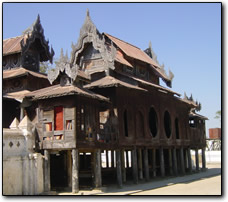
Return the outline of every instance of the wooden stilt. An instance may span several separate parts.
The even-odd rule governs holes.
[[[173,157],[173,169],[174,175],[178,175],[177,163],[177,159],[176,148],[173,148],[173,153],[172,151]]]
[[[106,168],[109,168],[109,153],[107,149],[106,152]]]
[[[127,149],[126,152],[126,167],[129,168],[129,153]]]
[[[202,152],[202,168],[205,169],[206,169],[206,160],[205,153],[205,149],[203,147]]]
[[[198,148],[196,148],[195,151],[195,161],[196,167],[196,171],[199,171],[199,161]]]
[[[149,181],[149,171],[148,156],[148,150],[146,147],[143,151],[144,161],[144,169],[145,177],[146,181]]]
[[[51,187],[50,182],[50,155],[48,150],[44,150],[44,191],[46,192],[50,191]]]
[[[101,151],[102,150],[99,149],[95,150],[93,157],[93,161],[94,161],[93,165],[94,169],[93,168],[94,172],[94,184],[95,188],[100,188],[102,185],[101,167]]]
[[[131,161],[132,165],[133,173],[132,171],[133,174],[133,179],[135,184],[138,184],[138,171],[137,160],[137,156],[136,149],[135,147],[132,151],[132,163]]]
[[[139,179],[142,180],[143,178],[143,173],[142,158],[142,149],[138,149],[138,165]]]
[[[188,168],[190,173],[192,173],[192,161],[190,148],[187,149],[188,163]]]
[[[79,165],[78,167],[79,163],[79,156],[78,149],[72,149],[72,193],[78,193],[79,191]]]
[[[121,150],[121,163],[122,177],[123,182],[126,182],[126,175],[125,160],[125,155],[124,157],[125,151],[123,150],[125,149]]]
[[[159,155],[160,153],[160,165],[161,177],[164,177],[165,175],[165,169],[164,158],[164,154],[162,146],[160,149]]]
[[[120,188],[122,188],[123,184],[122,179],[121,164],[121,154],[120,150],[116,150],[116,165],[117,177],[117,181]]]
[[[169,173],[172,177],[173,173],[173,166],[172,153],[172,149],[170,149],[168,150],[169,154]]]
[[[184,157],[184,153],[183,148],[180,148],[180,158],[181,168],[181,172],[184,176],[185,174],[185,168]]]
[[[111,150],[111,167],[114,168],[114,150]]]
[[[156,150],[154,147],[152,150],[152,167],[153,173],[153,177],[156,177]]]

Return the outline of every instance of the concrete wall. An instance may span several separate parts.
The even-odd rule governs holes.
[[[32,133],[33,126],[26,116],[19,124],[16,119],[11,125],[11,129],[3,129],[3,195],[36,195],[42,193],[44,189],[43,184],[43,156],[39,153],[35,153],[33,150],[35,144],[34,137]]]

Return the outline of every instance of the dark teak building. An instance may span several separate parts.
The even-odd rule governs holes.
[[[120,187],[127,181],[133,179],[135,184],[140,180],[149,180],[157,176],[182,175],[188,172],[192,172],[192,162],[190,150],[195,150],[196,170],[199,170],[199,161],[198,150],[202,149],[202,167],[206,169],[205,154],[206,141],[205,136],[205,122],[207,118],[196,113],[201,106],[186,96],[182,99],[178,93],[164,87],[159,84],[160,77],[168,87],[172,86],[173,73],[170,71],[168,76],[164,71],[164,67],[160,66],[151,47],[143,51],[137,47],[106,33],[100,33],[92,22],[87,10],[86,19],[80,31],[80,35],[77,44],[73,46],[72,53],[70,61],[61,60],[55,68],[48,73],[49,85],[38,71],[38,61],[52,61],[53,51],[49,52],[48,44],[45,40],[41,31],[36,35],[36,29],[27,38],[27,43],[21,43],[20,63],[26,76],[22,90],[32,91],[26,94],[24,101],[31,108],[36,108],[35,121],[37,136],[37,150],[43,153],[45,157],[44,164],[45,190],[61,187],[71,187],[73,193],[78,192],[80,187],[86,183],[94,187],[100,187],[112,179],[116,179]],[[33,58],[35,62],[25,64],[24,46],[29,53],[28,57]],[[29,77],[40,79],[39,86],[34,86],[29,81]],[[10,97],[8,90],[4,97],[7,101]],[[101,155],[105,158],[106,163],[102,163]],[[3,83],[4,88],[12,84]],[[6,69],[10,69],[9,65],[5,65]],[[32,36],[37,39],[29,40]],[[15,71],[12,69],[4,71]],[[15,77],[12,82],[16,81]]]

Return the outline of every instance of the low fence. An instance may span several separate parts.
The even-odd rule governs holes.
[[[35,143],[34,138],[32,134],[32,124],[26,116],[20,123],[16,124],[19,121],[15,120],[11,125],[11,129],[3,129],[3,195],[34,195],[42,193],[44,189],[43,184],[43,156],[39,153],[34,153],[33,148]]]

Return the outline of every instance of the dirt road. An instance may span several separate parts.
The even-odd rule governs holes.
[[[150,190],[142,191],[135,193],[129,194],[132,195],[221,195],[221,176],[222,175],[218,176],[207,178],[200,180],[191,182],[187,182],[178,184],[171,185],[164,187]]]

